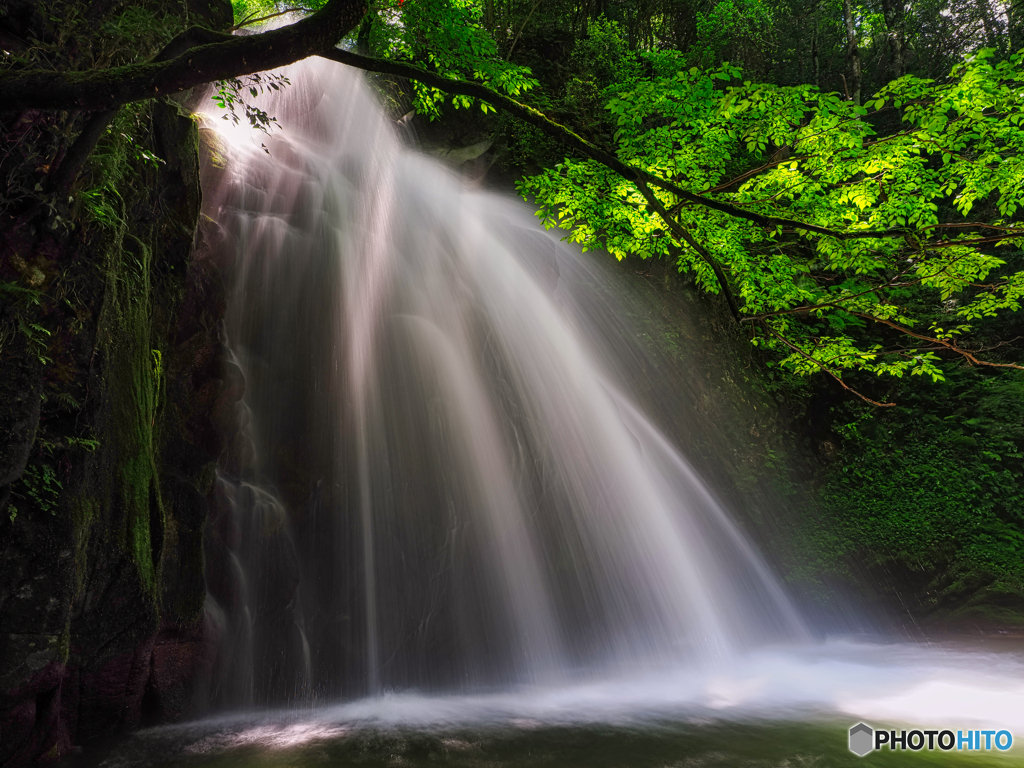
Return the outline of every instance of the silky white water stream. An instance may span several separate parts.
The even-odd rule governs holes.
[[[983,721],[1024,731],[1024,665],[1019,654],[991,654],[905,644],[814,643],[776,577],[678,448],[646,415],[616,371],[616,349],[585,319],[603,311],[587,284],[607,279],[579,253],[540,233],[529,211],[515,201],[469,188],[458,175],[404,147],[360,76],[332,62],[307,61],[286,70],[293,85],[263,105],[284,127],[271,139],[214,119],[228,162],[208,184],[207,209],[223,229],[222,254],[230,280],[227,336],[245,374],[254,439],[261,447],[250,480],[281,486],[287,517],[278,566],[244,576],[252,585],[287,574],[299,587],[264,606],[264,656],[314,691],[319,702],[349,699],[335,706],[228,721],[213,742],[291,746],[369,726],[437,729],[477,725],[511,727],[652,722],[662,718],[847,717],[944,727]],[[273,640],[273,626],[299,627],[301,643]]]

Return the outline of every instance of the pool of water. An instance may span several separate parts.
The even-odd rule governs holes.
[[[1024,644],[1019,637],[984,641],[901,644],[840,640],[800,648],[770,649],[700,668],[670,669],[644,673],[624,669],[601,680],[565,680],[508,691],[436,696],[408,692],[304,709],[226,714],[198,721],[143,730],[109,748],[84,755],[80,762],[93,766],[429,766],[569,766],[667,768],[727,766],[1024,765]],[[875,751],[862,758],[848,751],[848,728],[862,720],[877,729],[1009,730],[1015,744],[1007,751]]]

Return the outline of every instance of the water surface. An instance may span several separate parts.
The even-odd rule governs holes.
[[[764,649],[718,667],[667,669],[641,676],[624,671],[620,677],[561,686],[526,685],[515,690],[454,696],[395,693],[338,704],[271,712],[224,715],[203,721],[144,730],[93,763],[111,768],[140,765],[163,766],[567,766],[650,768],[705,766],[1024,765],[1024,751],[1018,741],[1009,752],[880,751],[861,759],[847,750],[847,728],[862,720],[879,729],[1008,728],[1019,740],[1024,732],[1024,656],[1019,638],[999,643],[970,641],[920,645],[837,640],[798,649]]]

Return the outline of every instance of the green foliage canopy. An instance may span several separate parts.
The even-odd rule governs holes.
[[[656,190],[657,208],[639,187],[594,161],[570,159],[520,183],[520,192],[536,201],[546,228],[559,226],[586,249],[604,248],[618,257],[670,257],[706,291],[731,291],[756,344],[784,351],[783,367],[802,375],[824,371],[841,382],[843,370],[858,369],[888,376],[920,375],[942,380],[938,353],[950,353],[989,365],[960,342],[978,320],[1020,309],[1024,291],[1024,265],[1008,245],[1024,234],[1018,222],[1024,195],[1024,103],[1019,97],[1024,80],[1024,52],[993,65],[990,50],[968,58],[943,83],[907,75],[885,87],[864,108],[808,85],[784,86],[743,82],[740,70],[727,64],[711,72],[683,67],[678,51],[637,54],[652,74],[605,93],[619,159],[711,200],[727,203],[742,211],[798,222],[793,226],[766,226]],[[724,287],[712,268],[718,264],[728,279]],[[704,247],[696,249],[678,236],[681,232]]]
[[[483,25],[483,6],[473,0],[432,0],[428,2],[398,0],[380,3],[369,13],[370,37],[373,47],[383,58],[421,64],[447,78],[472,80],[512,96],[518,96],[538,85],[529,68],[520,66],[501,58],[494,38]],[[414,82],[414,108],[432,119],[440,116],[440,107],[448,98],[440,89]],[[475,103],[469,96],[454,96],[451,101],[456,108],[467,108]],[[478,102],[484,112],[494,111],[493,107],[485,102]]]
[[[376,55],[387,59],[418,64],[448,79],[474,81],[512,96],[519,96],[538,85],[529,68],[512,63],[501,56],[494,38],[483,24],[484,7],[475,0],[436,0],[409,2],[405,0],[384,0],[371,5],[359,33],[360,39],[367,41]],[[236,24],[243,25],[278,16],[284,9],[279,4],[265,0],[233,0]],[[440,108],[448,97],[441,89],[414,82],[413,107],[433,120],[440,115]],[[495,109],[485,102],[479,102],[468,96],[453,96],[452,103],[455,108],[467,108],[478,102],[484,113]],[[285,10],[302,13],[316,10],[325,0],[304,0],[290,5]]]

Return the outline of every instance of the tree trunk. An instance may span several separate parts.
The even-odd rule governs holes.
[[[493,34],[495,27],[494,0],[485,0],[484,19],[484,25],[488,32]]]
[[[857,43],[857,32],[852,11],[851,0],[844,0],[843,9],[847,38],[847,61],[850,80],[848,84],[848,97],[857,105],[861,105],[861,62],[859,49]]]
[[[987,47],[999,47],[999,40],[1000,34],[998,28],[998,23],[989,0],[975,0],[982,23]],[[1007,9],[1009,15],[1010,9]]]
[[[1009,41],[1009,51],[1014,52],[1024,45],[1024,29],[1021,28],[1024,23],[1024,0],[1010,0],[1007,4],[1006,8],[1007,20],[1007,30]]]
[[[819,5],[816,3],[812,16],[811,62],[814,86],[821,88],[820,67],[819,34]]]
[[[883,0],[882,6],[887,32],[887,51],[889,58],[889,69],[890,79],[894,80],[902,77],[905,72],[905,23],[906,9],[902,0]]]

